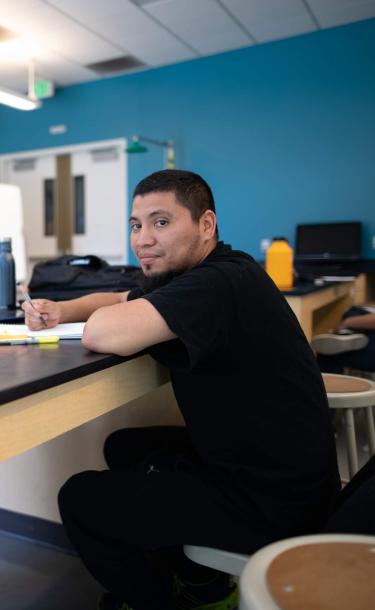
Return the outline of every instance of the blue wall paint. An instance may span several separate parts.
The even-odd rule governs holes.
[[[53,99],[45,101],[43,109],[28,114],[0,107],[0,153],[141,134],[160,139],[173,138],[177,142],[177,166],[201,173],[212,186],[216,198],[221,236],[235,246],[250,252],[258,259],[261,255],[259,245],[261,238],[285,234],[293,244],[295,224],[301,222],[360,220],[364,223],[363,256],[373,258],[375,253],[371,248],[371,239],[375,232],[374,204],[375,196],[375,19],[141,73],[60,89]],[[129,185],[131,191],[139,179],[161,167],[162,150],[149,148],[151,153],[129,157]],[[61,123],[68,125],[68,133],[57,137],[49,136],[48,126]]]

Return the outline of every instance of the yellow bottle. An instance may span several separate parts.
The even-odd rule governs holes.
[[[287,291],[292,289],[293,285],[293,250],[289,245],[287,239],[283,237],[274,237],[271,246],[267,249],[266,256],[266,271],[279,289]]]

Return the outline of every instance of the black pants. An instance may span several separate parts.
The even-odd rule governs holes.
[[[171,606],[171,573],[182,571],[189,577],[189,570],[197,570],[196,564],[186,559],[182,552],[182,544],[194,544],[241,550],[242,540],[250,538],[245,528],[251,528],[253,533],[253,548],[248,548],[249,553],[271,540],[257,508],[251,515],[251,507],[247,507],[243,523],[236,516],[236,509],[232,507],[231,494],[226,494],[216,485],[209,483],[205,466],[201,464],[190,443],[184,428],[168,427],[126,429],[115,432],[107,439],[104,451],[109,470],[84,472],[71,477],[59,492],[60,511],[68,535],[92,575],[110,592],[137,610],[168,610]],[[198,566],[202,573],[207,570]]]
[[[339,354],[327,355],[318,354],[317,358],[320,369],[322,372],[342,374],[345,368],[351,368],[366,371],[375,371],[375,331],[369,331],[365,329],[356,331],[364,334],[368,337],[368,344],[364,349],[345,352]],[[347,318],[353,316],[364,315],[368,313],[364,308],[352,307],[344,314],[343,318]]]
[[[361,468],[347,485],[342,490],[338,498],[336,509],[322,529],[322,533],[350,533],[375,536],[375,456],[372,456],[365,465]]]

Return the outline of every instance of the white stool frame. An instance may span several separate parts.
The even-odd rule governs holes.
[[[372,408],[375,404],[375,384],[372,380],[351,376],[343,376],[344,377],[350,377],[365,382],[370,386],[368,390],[357,392],[327,392],[328,403],[331,408],[344,410],[346,436],[347,442],[349,473],[351,479],[358,470],[358,459],[357,444],[355,432],[354,409],[359,408],[365,408],[368,438],[370,452],[370,456],[375,454],[375,429]],[[328,373],[322,373],[326,379],[332,375]],[[336,374],[331,376],[337,377]]]

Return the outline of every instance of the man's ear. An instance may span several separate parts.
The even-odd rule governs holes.
[[[212,238],[215,234],[216,226],[216,217],[215,213],[211,210],[206,210],[202,215],[200,219],[200,223],[202,228],[204,238],[208,240]]]

